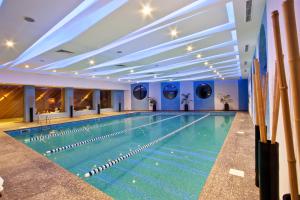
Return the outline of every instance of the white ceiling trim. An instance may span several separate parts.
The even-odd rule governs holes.
[[[64,68],[68,66],[81,61],[97,55],[111,49],[134,40],[151,33],[161,29],[167,27],[195,16],[203,12],[197,13],[195,15],[189,16],[161,26],[156,28],[152,29],[149,28],[151,28],[166,21],[183,15],[196,9],[207,6],[214,3],[218,1],[219,0],[199,0],[195,2],[172,13],[146,26],[132,33],[131,33],[124,37],[114,42],[99,49],[92,51],[79,55],[66,59],[62,60],[43,66],[37,68],[35,68],[39,70],[42,69],[50,70],[48,69],[57,69]],[[148,29],[149,29],[151,30],[145,31]]]
[[[33,58],[60,45],[70,41],[110,14],[126,3],[127,3],[127,0],[113,0],[103,5],[97,0],[85,0],[70,13],[52,28],[44,35],[30,47],[22,53],[19,57],[15,59],[10,67],[13,67],[17,65],[25,62]]]

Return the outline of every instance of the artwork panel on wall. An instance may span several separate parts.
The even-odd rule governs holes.
[[[214,87],[214,81],[195,81],[194,84],[194,94],[195,92],[194,99],[194,106],[195,110],[214,110],[215,108],[215,104],[214,100],[215,96]]]
[[[132,110],[148,110],[149,108],[148,95],[149,97],[149,83],[138,83],[136,84],[132,84],[131,87],[131,106]]]
[[[162,82],[161,85],[161,106],[162,110],[180,110],[180,83],[178,82]]]
[[[24,102],[24,91],[23,86],[4,85],[0,85],[0,111],[1,109],[0,115],[0,119],[15,118],[19,118],[23,117],[24,109],[23,110]]]

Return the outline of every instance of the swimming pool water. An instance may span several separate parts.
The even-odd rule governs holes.
[[[222,146],[235,114],[189,113],[137,113],[104,119],[70,123],[26,130],[8,132],[15,138],[81,178],[85,181],[116,199],[152,199],[197,199]],[[102,166],[104,170],[100,173],[88,177],[84,175],[94,169]]]

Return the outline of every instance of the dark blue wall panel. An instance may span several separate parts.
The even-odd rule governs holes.
[[[246,79],[242,79],[238,80],[238,86],[239,102],[239,110],[243,110],[247,111],[248,109],[248,80]]]
[[[180,110],[180,86],[179,82],[162,82],[161,85],[161,109],[164,110]],[[177,96],[173,99],[170,100],[170,99],[165,98],[163,94],[163,90],[165,86],[170,85],[168,84],[172,84],[174,85],[178,88],[178,92]]]
[[[215,109],[214,98],[215,98],[214,81],[195,81],[194,84],[194,94],[195,92],[194,99],[194,109],[197,110],[213,110]],[[212,91],[212,95],[206,99],[202,99],[197,96],[196,93],[196,89],[198,85],[203,84],[203,83],[207,84],[211,87]]]

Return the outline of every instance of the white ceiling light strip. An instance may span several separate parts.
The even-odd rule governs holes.
[[[132,66],[134,67],[119,68],[121,69],[107,70],[103,71],[103,70],[98,72],[88,73],[84,73],[81,75],[109,75],[119,73],[121,72],[133,70],[137,68],[144,67],[142,66]]]
[[[235,25],[231,23],[228,23],[221,25],[196,33],[187,36],[171,41],[143,50],[124,56],[95,66],[88,68],[89,69],[101,68],[103,67],[126,63],[136,61],[165,52],[170,50],[176,48],[186,45],[189,43],[197,41],[203,39],[208,36],[210,36],[217,33],[227,31],[235,28]]]
[[[120,80],[133,80],[143,78],[149,77],[153,77],[157,75],[153,74],[147,74],[145,75],[131,76],[126,75],[128,76],[119,77]]]
[[[218,70],[226,69],[230,69],[234,67],[236,67],[240,66],[236,64],[236,65],[225,66],[211,69],[201,70],[194,70],[187,72],[182,73],[170,74],[165,76],[161,76],[158,78],[170,78],[181,77],[188,76],[196,74],[206,73],[207,72],[211,72],[216,69],[217,70],[220,72],[222,72]],[[237,70],[236,68],[234,69]]]
[[[36,68],[37,69],[56,69],[63,68],[65,67],[81,61],[82,60],[86,59],[99,54],[103,52],[119,46],[151,33],[153,32],[172,25],[181,21],[186,20],[197,15],[203,13],[201,12],[175,21],[168,24],[166,24],[157,28],[149,30],[150,31],[143,32],[145,29],[145,27],[140,29],[114,42],[99,49],[82,54],[69,58],[52,63],[51,63],[47,65]],[[208,4],[203,4],[203,0],[198,0],[192,4],[193,6],[189,5],[174,12],[164,17],[164,20],[160,19],[152,23],[147,26],[146,27],[148,29],[157,25],[166,21],[183,15],[186,14],[186,10],[187,10],[194,8],[188,12],[194,11],[195,8],[199,9],[200,8],[205,6],[206,5],[216,2],[216,0],[210,0],[206,2]]]
[[[38,40],[34,44],[21,54],[18,58],[13,61],[12,67],[22,63],[45,52],[54,48],[60,45],[70,41],[88,29],[96,23],[104,18],[109,15],[127,2],[127,0],[112,0],[103,5],[103,2],[96,0],[85,0],[70,13]]]
[[[162,67],[158,67],[147,70],[136,72],[133,74],[149,73],[153,72],[153,73],[165,71],[171,70],[188,66],[204,62],[209,60],[221,58],[225,57],[234,56],[238,54],[238,52],[228,52],[230,53],[225,53],[212,56],[200,59],[196,59],[189,61],[187,61],[179,63],[173,64],[166,66]]]
[[[134,69],[144,67],[149,67],[157,65],[164,65],[168,64],[164,62],[175,61],[175,63],[177,59],[180,59],[191,56],[190,55],[190,54],[194,54],[198,52],[202,52],[210,50],[214,50],[220,48],[233,45],[237,42],[235,41],[230,41],[228,42],[227,42],[211,46],[200,49],[196,51],[191,52],[185,55],[179,56],[174,57],[163,60],[161,60],[157,62],[153,63],[150,65],[143,65],[134,67]],[[89,74],[94,75],[102,75],[100,74],[104,72],[101,69],[101,73],[98,73],[93,70],[94,71]],[[127,68],[121,68],[125,70],[124,71],[132,69],[129,67]],[[118,68],[116,71],[116,72],[120,72]],[[115,73],[112,69],[111,72],[111,73]]]
[[[176,79],[176,81],[188,81],[199,80],[204,79],[215,78],[219,77],[216,73],[215,75],[203,76],[199,76],[187,78],[181,79]],[[229,75],[227,74],[239,76],[239,74],[235,73],[230,73],[226,74],[226,73],[223,75]],[[221,77],[227,77],[225,76],[221,75],[223,76]]]
[[[124,37],[126,38],[139,34],[142,32],[146,31],[153,28],[155,26],[173,19],[180,16],[190,13],[204,7],[206,7],[215,3],[219,1],[220,0],[198,0],[194,2],[164,17],[138,30],[133,32],[126,36]]]

